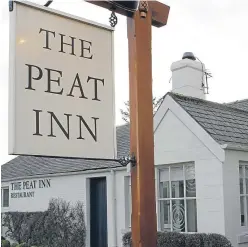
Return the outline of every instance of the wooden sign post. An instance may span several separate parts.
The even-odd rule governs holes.
[[[152,87],[151,45],[151,15],[149,11],[146,15],[146,18],[142,18],[139,11],[136,12],[133,18],[128,18],[127,28],[128,34],[129,56],[129,61],[130,115],[130,150],[135,156],[137,164],[132,170],[131,175],[132,201],[132,236],[133,246],[138,247],[145,247],[156,246],[156,218],[155,195],[154,159],[153,120]]]
[[[127,27],[129,51],[129,68],[130,102],[130,152],[135,155],[137,163],[133,169],[131,175],[132,179],[131,183],[132,189],[132,235],[133,247],[156,247],[156,234],[157,230],[156,221],[155,193],[154,150],[153,121],[152,80],[151,32],[152,25],[158,27],[166,25],[169,12],[168,6],[156,1],[141,1],[140,5],[145,4],[148,8],[142,14],[142,9],[137,10],[132,18],[128,17],[127,23]],[[92,3],[102,7],[109,8],[109,3],[105,1],[89,1]],[[122,14],[126,14],[121,10],[115,12]]]

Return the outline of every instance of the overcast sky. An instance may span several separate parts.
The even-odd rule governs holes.
[[[228,102],[248,98],[247,88],[248,88],[247,68],[248,62],[248,33],[247,29],[248,17],[248,0],[241,0],[164,0],[163,2],[171,7],[167,26],[160,28],[153,28],[153,45],[152,49],[153,61],[153,93],[155,97],[160,97],[172,89],[169,83],[171,75],[170,67],[171,63],[181,59],[182,55],[185,51],[192,51],[205,65],[211,72],[214,77],[209,81],[210,93],[206,99],[218,102]],[[13,158],[13,156],[8,156],[8,51],[9,22],[8,0],[1,0],[0,5],[0,89],[1,94],[0,101],[0,165]],[[118,125],[123,123],[121,119],[120,110],[128,99],[128,57],[126,27],[126,18],[118,15],[118,22],[115,33],[115,67],[116,109],[116,121]],[[109,25],[108,21],[110,14],[109,10],[102,9],[80,0],[57,0],[49,7]],[[45,1],[38,0],[40,1],[32,1],[44,5]]]

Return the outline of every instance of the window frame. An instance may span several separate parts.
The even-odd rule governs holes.
[[[1,206],[4,208],[8,208],[9,206],[10,199],[9,190],[9,186],[3,186],[5,187],[1,187],[1,199],[2,201]],[[7,190],[8,190],[8,205],[5,205],[4,198],[4,191]]]
[[[244,162],[240,162],[239,165],[239,194],[240,212],[240,226],[243,227],[248,227],[248,176],[246,177],[246,167],[248,170],[248,163]],[[241,198],[244,198],[244,209],[243,207],[244,213],[244,223],[242,226],[241,213]],[[240,180],[242,179],[242,185],[243,193],[241,193]],[[240,175],[240,167],[242,171],[242,177]],[[246,184],[246,180],[247,178],[247,186]]]
[[[186,233],[195,233],[191,231],[189,232],[188,229],[188,218],[187,201],[191,200],[195,200],[196,206],[196,232],[198,231],[197,212],[197,189],[195,189],[195,196],[187,197],[186,190],[186,176],[185,167],[188,166],[192,166],[194,167],[194,171],[195,187],[196,185],[195,166],[195,162],[188,162],[186,163],[181,163],[171,164],[160,166],[157,169],[157,200],[158,206],[157,204],[158,214],[158,229],[162,231],[162,221],[164,221],[160,218],[162,217],[161,212],[161,202],[166,201],[170,202],[169,203],[169,209],[170,211],[169,216],[170,224],[164,224],[164,228],[168,229],[169,228],[171,233],[172,232],[176,230],[173,229],[172,214],[172,202],[176,200],[183,200],[184,202],[184,213],[185,211],[184,219],[185,223],[184,224],[185,231],[183,232]],[[183,173],[183,182],[184,186],[183,191],[183,197],[175,197],[175,199],[172,195],[172,186],[171,173],[171,169],[175,168],[177,167],[182,167]],[[161,197],[160,176],[160,172],[166,169],[170,170],[169,171],[169,197],[167,198],[163,198]]]

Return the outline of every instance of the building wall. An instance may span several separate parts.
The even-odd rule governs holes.
[[[204,141],[199,140],[192,130],[187,127],[171,110],[168,110],[155,133],[155,164],[159,169],[159,165],[173,164],[185,162],[195,162],[196,191],[197,203],[197,216],[198,232],[213,232],[223,234],[225,234],[224,207],[222,169],[223,165],[221,161],[204,145]]]
[[[42,177],[38,177],[30,179],[17,180],[13,182],[27,183],[27,181],[37,181],[35,185],[39,185],[39,180],[50,179],[50,187],[45,188],[41,188],[31,189],[19,190],[19,192],[34,192],[34,197],[16,198],[11,198],[11,193],[18,193],[18,190],[12,190],[12,185],[13,181],[7,182],[2,182],[2,187],[9,186],[10,192],[10,196],[9,207],[7,208],[2,207],[2,213],[9,211],[20,211],[24,212],[27,211],[31,212],[38,211],[46,211],[50,198],[61,198],[73,204],[81,200],[84,204],[87,233],[88,238],[90,235],[89,221],[90,223],[89,211],[90,207],[89,202],[89,179],[93,177],[101,177],[105,176],[107,180],[107,208],[108,230],[108,243],[109,247],[122,246],[121,239],[123,233],[126,227],[125,224],[125,200],[124,195],[125,191],[124,186],[125,175],[128,175],[125,170],[123,171],[117,171],[93,172],[74,175]],[[89,239],[87,239],[88,247],[89,245]]]
[[[85,175],[76,175],[72,176],[65,176],[41,177],[19,180],[7,182],[2,182],[2,187],[9,186],[10,193],[9,204],[9,208],[2,208],[3,213],[5,210],[12,211],[19,211],[23,212],[30,211],[44,211],[47,209],[49,200],[52,198],[62,198],[73,203],[79,200],[85,203],[86,191]],[[34,193],[32,197],[18,198],[12,198],[12,194],[21,193]],[[35,180],[36,185],[36,189],[23,189],[23,183],[29,182],[29,184]],[[39,181],[49,179],[50,181],[50,187],[43,188],[39,188]],[[21,183],[21,190],[16,189],[12,188],[12,183]]]
[[[205,144],[212,142],[198,137],[194,128],[185,123],[181,114],[175,114],[173,109],[167,111],[156,128],[154,141],[155,147],[155,170],[156,196],[158,199],[158,170],[164,165],[191,162],[195,163],[196,190],[197,206],[197,224],[198,232],[211,233],[218,233],[226,235],[232,242],[235,247],[248,247],[246,244],[237,246],[237,235],[248,230],[239,226],[239,221],[240,217],[239,212],[239,193],[238,166],[239,160],[248,161],[248,156],[245,152],[227,151],[224,157],[227,161],[223,162],[214,151],[215,147],[211,148]],[[10,206],[7,211],[38,211],[47,209],[49,199],[53,197],[60,197],[73,203],[79,200],[84,202],[85,208],[87,229],[89,237],[89,177],[107,176],[108,230],[108,235],[109,247],[122,247],[122,235],[130,229],[129,219],[130,209],[127,204],[128,198],[128,189],[126,181],[130,174],[124,169],[121,170],[100,172],[91,172],[74,175],[46,177],[40,177],[34,178],[34,180],[47,179],[51,179],[50,183],[52,187],[29,190],[35,192],[33,198],[10,198]],[[10,193],[17,193],[12,190],[11,182],[6,183],[2,181],[2,187],[9,185]],[[158,230],[160,226],[159,221],[160,217],[157,202]],[[1,208],[3,212],[7,209]]]
[[[130,179],[130,174],[125,171],[118,171],[116,174],[116,192],[117,190],[116,197],[116,203],[117,201],[116,208],[116,218],[115,218],[117,222],[117,245],[118,247],[122,247],[122,237],[124,233],[131,230],[128,219],[131,213],[128,203],[128,186],[127,188],[128,183],[128,179]]]
[[[234,151],[230,150],[226,150],[226,159],[223,168],[223,174],[224,202],[225,208],[224,206],[225,220],[225,233],[227,237],[231,240],[234,246],[243,247],[248,247],[248,227],[241,226],[240,219],[240,203],[239,172],[239,161],[248,161],[248,152]],[[242,239],[246,233],[246,243],[238,244],[240,236]]]

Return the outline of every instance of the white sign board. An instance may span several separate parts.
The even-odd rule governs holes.
[[[14,7],[10,15],[10,70],[9,141],[9,154],[93,158],[114,158],[116,149],[115,130],[113,47],[113,30],[109,27],[98,24],[37,5],[25,2],[14,2]]]

